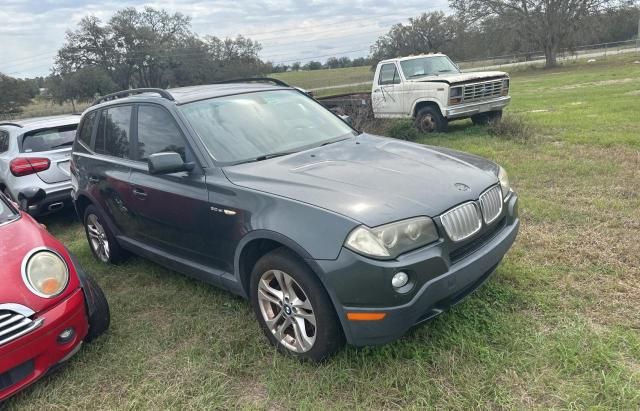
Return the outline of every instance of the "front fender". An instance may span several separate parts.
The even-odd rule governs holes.
[[[416,115],[416,109],[419,104],[424,103],[435,103],[438,107],[440,111],[440,113],[444,115],[444,108],[443,106],[438,99],[432,98],[418,98],[412,104],[410,113],[414,118]]]

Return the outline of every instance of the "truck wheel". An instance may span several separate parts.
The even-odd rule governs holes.
[[[89,325],[88,333],[84,340],[85,342],[90,343],[105,332],[109,328],[110,322],[110,311],[108,303],[103,291],[97,283],[92,277],[87,276],[86,281],[87,290],[84,292],[93,296],[94,312],[88,319]]]
[[[502,111],[500,110],[498,111],[492,111],[475,115],[471,117],[472,121],[474,125],[486,125],[491,122],[501,121],[502,116]]]
[[[253,309],[260,325],[269,341],[281,352],[303,360],[320,362],[344,346],[345,340],[337,315],[326,291],[319,280],[306,264],[294,253],[284,248],[279,248],[263,256],[255,265],[251,273],[250,296]]]
[[[448,127],[448,123],[447,119],[443,117],[438,108],[432,106],[428,106],[419,110],[416,116],[415,121],[416,128],[422,133],[445,132]]]

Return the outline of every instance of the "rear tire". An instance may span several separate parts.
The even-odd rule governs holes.
[[[446,132],[448,128],[448,123],[447,119],[443,117],[438,108],[433,106],[428,106],[420,109],[417,114],[415,120],[415,126],[421,133]]]
[[[85,294],[90,294],[93,298],[94,310],[93,314],[89,316],[88,320],[89,324],[89,328],[88,333],[84,340],[86,343],[90,343],[106,332],[110,324],[110,311],[108,303],[103,291],[97,283],[92,277],[87,276]]]
[[[90,205],[85,209],[83,223],[90,248],[95,258],[100,261],[106,264],[117,264],[125,260],[127,256],[126,251],[121,248],[102,215],[102,213],[94,205]]]
[[[293,356],[303,361],[321,362],[345,345],[344,335],[338,318],[328,294],[317,277],[305,263],[296,254],[285,248],[279,248],[261,257],[255,265],[251,273],[250,296],[252,307],[260,325],[268,340],[282,353]]]
[[[471,117],[472,121],[474,125],[486,125],[492,122],[500,121],[502,117],[502,110],[497,111],[492,111],[475,115]]]

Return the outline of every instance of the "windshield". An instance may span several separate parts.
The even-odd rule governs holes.
[[[452,61],[446,56],[433,56],[429,57],[425,57],[402,61],[400,63],[404,75],[407,79],[419,77],[449,73],[459,73],[458,69]]]
[[[77,126],[73,124],[72,126],[68,126],[46,129],[26,134],[23,139],[22,144],[22,152],[26,153],[47,151],[69,147],[73,144],[74,139]]]
[[[10,220],[12,220],[18,217],[18,214],[14,212],[12,208],[7,204],[3,198],[0,198],[0,224],[2,224]]]
[[[299,151],[326,143],[330,141],[355,135],[355,131],[329,111],[313,100],[297,91],[289,90],[277,90],[234,95],[190,103],[180,107],[181,111],[217,161],[228,163],[236,163],[257,160],[261,157]]]

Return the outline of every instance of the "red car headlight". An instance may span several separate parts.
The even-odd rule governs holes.
[[[39,248],[33,250],[24,257],[22,265],[22,273],[24,282],[31,292],[43,298],[52,298],[61,294],[67,286],[69,281],[69,270],[67,265],[63,258],[56,252],[52,250],[44,248]]]

